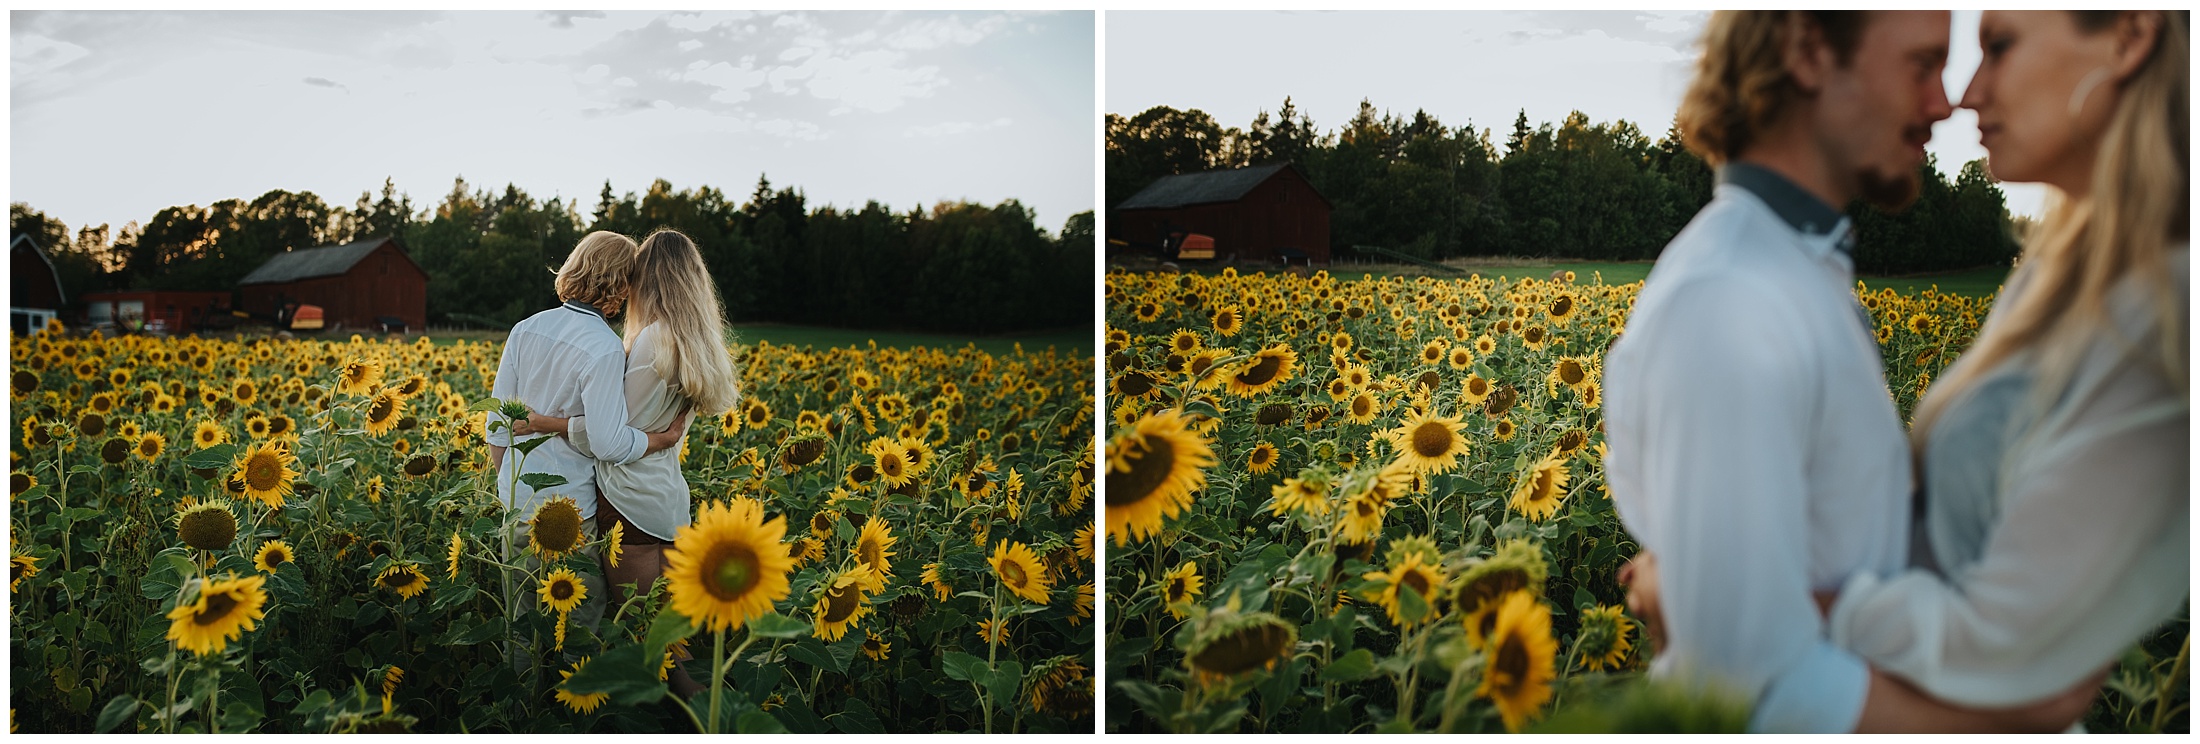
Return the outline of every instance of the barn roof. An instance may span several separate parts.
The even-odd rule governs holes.
[[[391,238],[380,237],[367,239],[345,244],[290,251],[275,255],[241,280],[239,285],[268,284],[281,283],[304,279],[342,275]]]
[[[62,287],[57,268],[43,247],[26,234],[18,234],[11,243],[11,252],[20,247],[27,246],[35,256],[41,260],[48,269],[53,279],[56,295],[62,304],[66,304],[66,290]]]
[[[1289,162],[1228,170],[1163,176],[1114,208],[1119,209],[1141,209],[1170,208],[1190,205],[1236,201],[1280,171],[1295,166]]]

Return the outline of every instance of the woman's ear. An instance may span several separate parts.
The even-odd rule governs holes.
[[[2166,19],[2162,10],[2123,11],[2109,33],[2114,34],[2112,67],[2115,79],[2120,83],[2137,74],[2154,52],[2159,42]]]

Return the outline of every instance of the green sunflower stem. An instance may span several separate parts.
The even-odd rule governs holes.
[[[709,705],[709,725],[706,733],[718,733],[721,693],[719,684],[725,670],[724,628],[720,628],[714,631],[714,653],[712,669]]]
[[[218,705],[220,676],[220,669],[218,664],[209,666],[209,673],[212,679],[207,715],[208,734],[218,734]]]
[[[2162,732],[2172,714],[2172,703],[2176,684],[2183,680],[2189,657],[2190,638],[2189,632],[2184,642],[2168,676],[2162,678],[2149,731],[2158,733]]]

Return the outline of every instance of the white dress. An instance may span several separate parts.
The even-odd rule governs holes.
[[[2095,338],[2071,380],[2043,408],[2035,403],[2036,359],[2024,353],[2004,361],[1948,405],[1928,436],[1923,461],[1927,555],[1912,556],[1922,566],[1891,576],[1860,574],[1844,587],[1828,621],[1833,640],[1945,701],[1978,707],[2017,706],[2064,691],[2117,659],[2125,649],[2174,617],[2189,595],[2189,405],[2180,385],[2129,354],[2124,343],[2105,333]],[[2128,283],[2111,292],[2111,319],[2117,329],[2151,329],[2154,297],[2145,286]],[[2169,262],[2180,317],[2189,317],[2189,249],[2176,246]],[[2006,304],[2025,289],[2022,269],[1996,304]]]
[[[685,440],[684,432],[678,444],[626,463],[596,462],[595,478],[601,497],[608,500],[626,520],[650,535],[669,542],[675,538],[678,528],[691,523],[690,491],[680,467],[679,455]],[[654,366],[666,340],[658,325],[653,324],[636,332],[626,360],[625,395],[629,426],[647,433],[666,430],[689,404],[672,382],[661,377]],[[585,454],[592,450],[584,415],[568,421],[568,435],[575,449]]]

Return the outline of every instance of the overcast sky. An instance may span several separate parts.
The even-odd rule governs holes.
[[[1570,111],[1581,110],[1593,121],[1627,119],[1655,141],[1667,131],[1686,85],[1708,11],[1198,12],[1111,12],[1107,14],[1106,112],[1128,116],[1158,105],[1204,110],[1225,127],[1247,127],[1261,109],[1274,113],[1287,95],[1325,133],[1351,120],[1362,98],[1403,118],[1422,108],[1449,125],[1498,129],[1493,141],[1501,143],[1522,108],[1532,125],[1561,122]],[[1978,143],[1975,116],[1961,109],[1935,127],[1929,148],[1952,179],[1963,163],[1986,155]],[[1978,11],[1954,11],[1950,59],[1944,79],[1951,100],[1958,100],[1980,58],[1976,40]],[[2040,186],[2004,184],[2012,213],[2037,215],[2043,191]]]
[[[575,197],[590,212],[607,178],[617,192],[642,192],[659,177],[682,189],[710,184],[745,202],[760,174],[805,191],[811,203],[856,207],[875,199],[900,212],[946,200],[1022,201],[1049,232],[1094,204],[1094,16],[1091,12],[760,13],[738,12],[16,12],[11,12],[11,201],[26,202],[71,226],[142,221],[168,206],[252,198],[272,189],[313,191],[334,206],[348,206],[389,177],[422,208],[431,208],[461,175],[476,188],[499,190],[511,182],[539,199]]]

